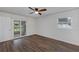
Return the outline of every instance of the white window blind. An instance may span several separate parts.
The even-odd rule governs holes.
[[[63,28],[67,29],[71,28],[71,18],[69,17],[65,18],[58,18],[58,28]]]

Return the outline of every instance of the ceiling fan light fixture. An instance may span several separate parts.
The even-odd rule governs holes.
[[[31,14],[35,13],[34,14],[42,15],[42,11],[43,12],[48,10],[44,8],[41,8],[43,9],[37,8],[27,7],[33,11],[34,12],[29,13]]]
[[[38,14],[37,10],[36,12],[35,10],[35,14]]]

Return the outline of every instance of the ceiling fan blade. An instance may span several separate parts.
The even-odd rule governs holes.
[[[39,12],[46,11],[48,10],[46,9],[43,9],[39,10]]]
[[[35,12],[32,12],[28,14],[33,14]]]
[[[30,9],[34,11],[35,10],[31,7],[27,7]]]
[[[43,14],[39,13],[37,14],[41,15]]]
[[[35,8],[35,11],[38,11],[38,8]]]

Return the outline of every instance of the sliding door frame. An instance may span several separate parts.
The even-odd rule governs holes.
[[[19,37],[14,37],[14,21],[16,20],[16,21],[20,21],[20,26],[21,26],[21,21],[25,21],[27,25],[27,21],[23,19],[16,19],[16,18],[15,19],[12,19],[12,37],[13,39],[20,38],[20,37],[23,37],[26,36],[26,33],[25,33],[25,35],[22,36],[21,34],[21,27],[20,27],[20,36]],[[27,32],[27,31],[26,32]]]

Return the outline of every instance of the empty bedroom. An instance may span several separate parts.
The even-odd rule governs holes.
[[[79,35],[78,37],[79,33],[79,8],[77,7],[0,7],[0,52],[79,52]]]

